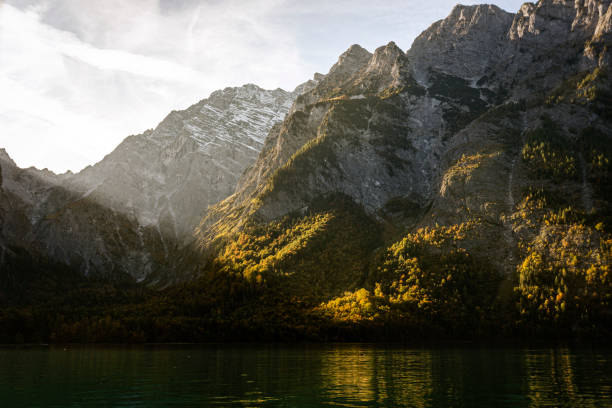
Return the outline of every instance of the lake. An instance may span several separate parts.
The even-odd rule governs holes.
[[[217,406],[240,407],[488,407],[612,407],[612,349],[442,347],[418,348],[362,344],[334,344],[330,345],[220,345],[109,347],[42,347],[0,348],[0,407],[201,407]]]

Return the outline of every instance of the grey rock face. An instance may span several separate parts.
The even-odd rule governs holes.
[[[517,13],[508,34],[510,40],[532,41],[541,48],[546,45],[550,48],[556,45],[565,43],[569,40],[584,40],[591,37],[599,31],[605,31],[606,17],[610,4],[609,0],[580,0],[576,1],[558,0],[541,0],[535,4],[526,2]]]
[[[420,81],[427,81],[428,70],[435,70],[463,78],[481,78],[492,64],[498,61],[502,53],[506,35],[512,23],[514,15],[505,11],[494,5],[483,5],[467,6],[459,5],[455,6],[448,17],[435,23],[416,38],[408,52],[409,57],[415,77]]]
[[[0,244],[3,254],[17,248],[28,252],[33,258],[42,257],[78,270],[85,275],[103,277],[116,280],[129,279],[143,280],[167,268],[171,262],[161,249],[163,241],[158,231],[138,225],[136,220],[102,205],[91,198],[62,187],[62,177],[49,172],[32,169],[20,169],[6,156],[0,160],[3,175],[0,193],[0,211],[3,215],[0,232]],[[1,267],[5,261],[4,257],[0,262]]]
[[[524,98],[535,91],[534,85],[542,90],[549,88],[570,73],[591,68],[609,59],[608,53],[602,45],[610,31],[610,2],[606,0],[582,0],[578,1],[552,0],[543,0],[536,3],[524,3],[516,14],[508,13],[492,5],[456,6],[447,18],[435,23],[416,38],[408,54],[414,77],[421,83],[430,83],[430,71],[442,72],[468,80],[490,89],[507,91],[512,88],[514,99]]]
[[[605,26],[606,13],[610,6],[610,0],[587,0],[575,1],[543,0],[535,4],[527,3],[522,6],[515,16],[507,35],[508,40],[501,60],[489,69],[490,82],[496,82],[505,88],[513,88],[514,99],[524,98],[536,91],[544,91],[556,85],[563,78],[577,72],[593,69],[596,65],[605,64],[609,57],[603,44],[604,38],[596,35],[597,27]]]
[[[363,69],[370,60],[372,54],[357,44],[353,44],[348,50],[341,54],[337,62],[332,66],[327,75],[315,74],[314,81],[316,81],[316,86],[298,96],[294,105],[291,110],[293,112],[301,109],[316,102],[320,99],[332,97],[337,93],[337,88],[348,81],[358,72]]]

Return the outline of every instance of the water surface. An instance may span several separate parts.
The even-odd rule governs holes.
[[[590,349],[546,348],[535,349],[458,347],[414,348],[360,344],[286,346],[276,345],[231,345],[124,347],[72,347],[0,348],[0,406],[5,407],[201,407],[216,406],[241,407],[499,407],[612,407],[612,350]]]

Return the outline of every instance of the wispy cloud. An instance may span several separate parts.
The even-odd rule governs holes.
[[[56,1],[14,6],[5,3],[0,10],[0,147],[5,147],[21,166],[51,167],[55,171],[77,170],[100,159],[109,152],[126,136],[154,126],[172,109],[183,108],[206,96],[215,89],[252,82],[268,87],[291,86],[310,73],[309,65],[301,61],[296,47],[287,40],[277,40],[283,36],[277,29],[256,25],[253,20],[263,10],[227,8],[220,4],[200,5],[196,8],[166,12],[154,1],[106,2],[84,2]]]

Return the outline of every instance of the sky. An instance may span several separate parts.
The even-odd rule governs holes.
[[[48,168],[56,172],[77,171],[100,160],[128,136],[154,127],[172,110],[185,108],[208,96],[214,90],[251,83],[270,89],[280,88],[291,90],[317,72],[326,73],[342,52],[355,42],[371,51],[393,40],[403,50],[408,50],[414,38],[434,22],[448,15],[457,0],[328,0],[0,0],[0,144],[21,167]],[[522,1],[503,0],[494,4],[514,13]]]

